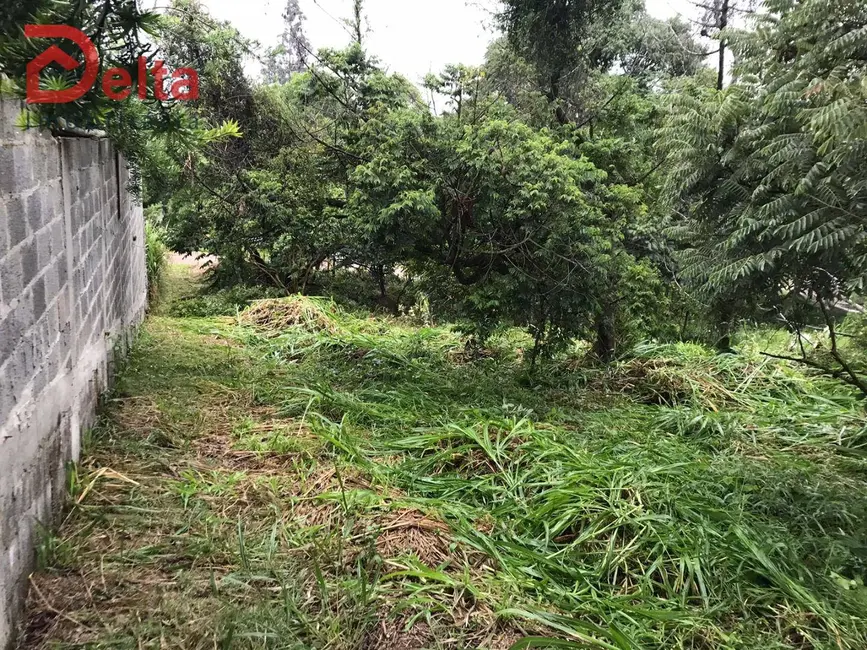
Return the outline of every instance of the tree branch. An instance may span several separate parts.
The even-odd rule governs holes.
[[[867,382],[856,373],[841,354],[838,349],[836,332],[833,320],[823,300],[820,297],[817,301],[828,326],[831,340],[831,355],[849,377],[852,380],[848,382],[855,386],[867,397]]]

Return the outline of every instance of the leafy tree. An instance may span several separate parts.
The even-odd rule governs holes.
[[[580,87],[588,71],[596,69],[608,69],[618,53],[610,46],[612,35],[620,31],[636,6],[631,0],[506,0],[499,16],[499,21],[512,46],[537,72],[538,84],[552,105],[558,122],[564,125],[573,119],[575,108],[564,104],[564,87],[568,84]]]
[[[8,78],[4,90],[24,98],[26,65],[51,45],[56,45],[77,60],[83,61],[83,54],[76,45],[65,40],[54,42],[24,37],[25,24],[63,24],[76,27],[87,34],[98,51],[102,69],[117,67],[127,70],[135,85],[139,81],[138,57],[143,56],[150,63],[156,56],[156,50],[148,40],[159,22],[157,14],[141,10],[135,0],[89,0],[72,2],[65,0],[40,0],[36,2],[20,2],[16,0],[0,10],[0,71]],[[125,108],[126,104],[108,99],[98,82],[78,101],[61,104],[35,104],[30,106],[22,125],[49,126],[56,130],[80,128],[101,128]],[[80,79],[86,66],[81,65],[70,71],[53,64],[41,73],[41,83],[45,89],[61,90],[73,87]],[[146,79],[147,88],[153,88],[153,83]]]
[[[714,53],[718,55],[716,89],[722,90],[725,82],[726,66],[726,54],[729,47],[729,38],[731,29],[734,25],[737,18],[755,13],[755,8],[758,3],[757,0],[710,0],[706,2],[692,2],[696,7],[702,10],[702,17],[698,22],[702,27],[701,36],[716,38],[719,42],[719,46]]]
[[[155,81],[150,73],[144,84],[150,91],[142,101],[133,95],[127,101],[115,101],[105,96],[99,83],[76,102],[61,104],[30,104],[19,122],[22,127],[46,126],[61,134],[72,131],[79,136],[84,129],[102,131],[116,144],[132,167],[134,192],[145,188],[146,193],[168,193],[176,184],[179,170],[194,160],[203,160],[204,148],[238,135],[236,122],[221,120],[218,114],[213,121],[200,120],[181,102],[158,98],[153,91]],[[152,12],[141,11],[136,0],[76,1],[42,0],[38,2],[11,3],[0,17],[0,57],[7,80],[5,90],[24,97],[26,63],[50,45],[41,39],[27,39],[22,31],[25,24],[65,24],[77,27],[86,33],[98,48],[102,69],[117,67],[127,70],[135,87],[139,81],[139,57],[144,57],[146,66],[167,55],[155,45],[166,28],[166,19]],[[54,89],[68,88],[78,82],[84,65],[73,70],[51,69],[41,75],[43,84]],[[57,44],[75,58],[83,55],[76,46],[60,40]],[[190,60],[177,60],[177,65],[190,66]],[[189,3],[179,3],[177,9],[183,12]],[[197,61],[196,70],[204,70],[203,62]]]
[[[185,251],[205,250],[221,256],[220,279],[227,282],[244,281],[270,283],[293,291],[306,290],[315,279],[315,273],[327,261],[331,268],[360,265],[386,273],[383,267],[393,266],[388,255],[372,242],[360,240],[346,212],[349,172],[361,159],[357,149],[358,129],[384,106],[421,105],[417,92],[403,79],[385,74],[355,45],[344,51],[320,51],[306,73],[294,74],[286,85],[254,88],[245,109],[237,117],[246,136],[240,149],[213,152],[208,167],[195,171],[202,183],[192,184],[169,203],[170,233],[173,245]],[[236,91],[248,82],[219,77],[216,82]],[[218,111],[218,107],[203,105],[198,108],[206,114]],[[242,53],[239,49],[229,57],[237,63]]]
[[[799,336],[808,314],[803,301],[812,303],[831,333],[830,361],[817,362],[803,347],[800,361],[821,366],[867,393],[867,384],[844,359],[835,340],[833,306],[863,291],[867,259],[863,227],[867,202],[867,120],[864,49],[867,8],[852,0],[806,1],[773,0],[766,5],[770,13],[759,17],[759,29],[733,38],[741,58],[738,82],[720,94],[712,91],[680,92],[671,97],[671,114],[660,138],[670,150],[672,165],[669,171],[669,194],[687,208],[687,216],[676,223],[683,242],[684,276],[731,315],[744,314],[745,303],[758,303],[767,311],[784,313]]]
[[[654,86],[664,79],[674,77],[691,76],[697,73],[706,53],[693,37],[688,23],[678,18],[672,18],[664,21],[653,18],[642,11],[637,13],[626,30],[626,39],[618,61],[624,73],[637,79],[647,86]]]
[[[486,54],[483,70],[486,82],[491,92],[496,94],[515,108],[525,122],[537,126],[555,126],[557,122],[550,108],[550,103],[543,87],[539,85],[534,66],[516,50],[506,38],[498,38],[490,45]]]
[[[621,245],[623,227],[643,210],[639,195],[626,186],[608,182],[608,175],[588,161],[572,144],[545,130],[536,130],[518,121],[510,107],[482,92],[478,71],[452,68],[441,79],[455,97],[452,110],[439,120],[407,110],[389,112],[379,124],[367,124],[363,134],[365,163],[358,165],[351,178],[356,188],[350,201],[369,238],[394,244],[405,259],[446,268],[456,283],[455,292],[482,337],[501,322],[529,326],[536,340],[533,358],[541,351],[555,349],[579,333],[595,340],[598,356],[608,359],[616,351],[620,280],[630,274],[636,262]]]

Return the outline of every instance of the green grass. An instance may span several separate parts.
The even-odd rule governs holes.
[[[163,239],[162,232],[149,220],[145,220],[145,259],[148,293],[148,300],[151,307],[156,307],[164,287],[164,280],[167,264],[167,248]]]
[[[45,535],[39,546],[43,570],[34,576],[24,647],[178,648],[420,648],[809,649],[866,648],[867,436],[863,406],[850,391],[749,351],[721,357],[693,345],[643,346],[633,359],[600,369],[566,357],[528,374],[522,359],[522,337],[510,332],[480,353],[447,327],[417,328],[404,321],[343,312],[326,301],[310,301],[285,313],[304,313],[300,324],[283,329],[260,327],[270,304],[259,303],[255,328],[243,318],[151,317],[73,477],[69,515],[58,532]],[[195,294],[183,272],[172,268],[166,285],[173,296]]]

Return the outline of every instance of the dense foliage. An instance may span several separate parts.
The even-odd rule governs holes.
[[[65,40],[27,39],[23,33],[26,24],[70,25],[83,31],[95,46],[99,55],[100,67],[96,82],[82,97],[73,102],[27,104],[18,121],[22,128],[45,127],[60,135],[105,135],[112,139],[132,166],[135,191],[140,190],[142,177],[148,177],[150,188],[169,187],[177,180],[173,172],[195,160],[204,161],[206,146],[240,135],[236,123],[222,119],[219,114],[205,116],[192,113],[184,103],[158,94],[156,71],[160,61],[167,62],[171,71],[173,62],[158,44],[164,42],[172,23],[154,11],[144,11],[137,0],[16,0],[0,9],[0,92],[21,98],[25,96],[26,64],[53,44],[59,46],[76,60],[83,62],[83,54],[77,45]],[[87,66],[83,65],[68,71],[53,63],[40,73],[40,84],[43,90],[63,90],[76,86]],[[126,70],[134,92],[124,102],[109,98],[104,92],[101,74],[110,68]],[[184,12],[184,3],[178,3],[177,10]],[[138,97],[140,87],[145,89],[143,98]]]
[[[797,329],[825,314],[834,335],[833,303],[853,300],[860,288],[863,163],[862,7],[857,3],[768,3],[749,30],[724,29],[734,5],[717,8],[718,38],[738,55],[733,84],[720,92],[716,72],[700,64],[706,53],[682,20],[660,21],[647,16],[640,3],[623,0],[542,3],[520,0],[505,2],[498,20],[506,36],[492,44],[485,64],[478,68],[456,65],[426,79],[422,89],[387,71],[363,49],[361,26],[348,49],[311,51],[297,2],[287,2],[283,37],[265,59],[266,86],[246,80],[241,67],[249,48],[230,26],[217,24],[192,0],[178,0],[159,41],[170,60],[198,63],[204,72],[202,99],[191,109],[205,121],[237,123],[245,138],[209,147],[203,164],[175,164],[177,184],[150,198],[166,202],[167,226],[175,249],[212,252],[221,258],[218,282],[265,284],[291,291],[318,291],[344,273],[369,274],[378,305],[397,311],[423,296],[442,315],[461,319],[480,342],[503,325],[527,326],[536,343],[530,359],[566,346],[576,337],[590,341],[596,357],[607,361],[642,338],[700,338],[730,350],[730,336],[742,319],[780,319]],[[831,364],[806,353],[801,358],[858,386],[861,380],[831,342]]]
[[[672,39],[649,36],[665,33],[665,23],[651,23],[651,32],[639,31],[629,19],[648,19],[637,7],[617,4],[619,48],[587,60],[584,87],[576,94],[590,118],[583,124],[560,123],[561,102],[533,80],[545,64],[516,45],[518,30],[492,48],[488,63],[479,69],[456,65],[426,79],[425,88],[442,106],[433,112],[415,86],[385,70],[364,51],[359,39],[346,49],[310,52],[296,3],[288,2],[283,43],[265,62],[270,85],[251,85],[239,72],[246,49],[228,26],[215,24],[197,4],[184,0],[184,10],[163,35],[162,48],[180,59],[191,59],[205,46],[202,100],[193,108],[206,119],[233,120],[246,135],[240,142],[210,148],[207,165],[179,170],[190,182],[173,189],[166,211],[172,246],[183,251],[206,251],[220,256],[219,283],[265,283],[291,291],[314,291],[341,270],[369,273],[378,290],[378,304],[393,309],[410,306],[422,291],[442,315],[458,317],[482,341],[500,326],[528,326],[536,342],[531,360],[564,346],[577,336],[590,339],[599,358],[609,359],[626,344],[664,329],[653,295],[665,294],[661,274],[636,234],[646,220],[651,197],[641,182],[653,173],[647,127],[630,111],[652,112],[650,95],[663,78],[694,71],[699,55],[672,55]],[[626,76],[608,74],[607,68],[617,59],[630,71]],[[671,23],[674,42],[683,43],[683,25]],[[559,34],[564,46],[581,31]],[[391,288],[404,284],[399,298]]]
[[[256,49],[230,25],[213,20],[197,0],[175,0],[161,16],[141,11],[136,2],[42,0],[4,8],[0,44],[6,75],[19,89],[23,63],[41,45],[20,37],[21,22],[60,20],[79,25],[96,39],[105,62],[131,68],[138,53],[199,71],[200,98],[184,104],[154,100],[108,103],[95,92],[70,107],[40,109],[57,129],[94,121],[118,142],[143,180],[143,199],[158,210],[172,248],[214,254],[222,260],[213,278],[218,285],[265,285],[286,292],[318,292],[369,277],[364,295],[394,313],[424,302],[439,316],[457,319],[479,344],[501,327],[525,326],[535,340],[530,362],[585,339],[598,359],[610,360],[643,339],[700,339],[731,351],[732,334],[745,319],[783,323],[796,334],[797,360],[867,391],[860,367],[841,352],[839,315],[857,310],[867,261],[863,224],[867,189],[864,31],[867,18],[863,4],[853,0],[708,3],[700,26],[721,45],[709,53],[684,20],[653,20],[637,0],[507,0],[496,20],[503,32],[480,67],[451,65],[419,87],[388,71],[364,50],[364,3],[356,1],[346,26],[353,40],[345,49],[311,50],[298,0],[287,0],[281,39],[262,59],[265,84],[246,77],[244,63]],[[736,55],[730,84],[724,89],[726,52]],[[49,74],[47,84],[70,84],[75,78]],[[811,326],[826,330],[819,338],[804,335]]]
[[[766,3],[769,13],[759,16],[757,30],[736,35],[735,46],[741,54],[736,83],[720,94],[691,86],[671,96],[669,117],[659,136],[670,152],[668,184],[675,210],[674,230],[681,245],[681,276],[700,291],[729,324],[739,315],[775,314],[791,326],[798,336],[803,361],[821,367],[866,391],[867,385],[839,352],[832,309],[858,310],[852,303],[863,291],[867,263],[864,223],[867,193],[867,87],[865,83],[867,6],[846,0],[791,2],[785,0]],[[830,331],[830,359],[820,359],[822,351],[807,350],[803,330],[818,314]]]
[[[72,20],[93,34],[108,62],[127,66],[135,48],[200,72],[199,98],[183,104],[152,99],[107,105],[97,96],[37,115],[59,132],[83,125],[105,129],[133,163],[149,219],[146,242],[152,297],[161,284],[172,297],[145,327],[145,341],[100,433],[101,466],[80,484],[65,540],[45,539],[40,552],[59,573],[102,595],[113,574],[148,565],[149,587],[176,596],[177,606],[140,616],[121,595],[101,611],[65,601],[70,617],[46,599],[28,634],[126,646],[282,648],[521,648],[862,650],[867,644],[867,511],[864,504],[867,376],[867,325],[863,305],[867,267],[867,5],[861,0],[706,0],[699,24],[651,19],[640,0],[503,0],[496,22],[502,31],[480,66],[450,65],[415,86],[368,53],[363,1],[353,0],[346,48],[312,50],[299,0],[286,0],[281,41],[264,52],[261,81],[244,74],[256,46],[193,0],[176,0],[159,16],[140,12],[134,0],[15,2],[0,9],[0,51],[7,89],[20,94],[22,64],[37,47],[15,31],[22,20]],[[177,252],[209,255],[204,269],[164,267],[164,243]],[[46,76],[46,84],[67,85],[75,77]]]

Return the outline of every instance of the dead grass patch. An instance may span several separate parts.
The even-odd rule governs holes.
[[[645,403],[671,406],[694,401],[709,409],[716,411],[719,405],[735,400],[736,396],[724,385],[722,381],[706,369],[697,372],[670,359],[664,358],[645,358],[639,357],[616,365],[591,384],[588,388],[623,394]]]
[[[353,468],[343,468],[338,476],[337,469],[332,465],[319,465],[312,471],[300,477],[291,487],[291,492],[285,495],[290,499],[293,516],[299,523],[311,527],[324,527],[337,528],[341,519],[343,507],[339,499],[329,498],[321,498],[321,495],[357,489],[371,490],[371,483],[361,472]]]
[[[429,624],[424,621],[411,622],[411,618],[404,614],[394,615],[387,611],[382,611],[379,615],[376,624],[368,633],[363,646],[366,650],[417,650],[430,647],[436,641]]]
[[[165,426],[162,413],[155,399],[149,396],[135,396],[114,399],[110,400],[110,418],[119,428],[125,432],[135,433],[146,437]]]
[[[264,451],[239,448],[239,443],[236,437],[224,430],[211,432],[194,440],[193,445],[198,461],[212,469],[216,466],[229,471],[244,471],[260,475],[284,475],[295,467],[299,459],[306,456],[303,452],[291,453],[282,453],[275,451]]]
[[[353,468],[342,468],[339,473],[335,465],[320,465],[305,478],[301,487],[300,496],[305,497],[326,492],[333,492],[343,489],[347,490],[354,489],[371,489],[371,482],[364,476],[360,470]]]
[[[310,332],[325,332],[333,334],[337,332],[338,328],[331,310],[323,303],[316,301],[304,296],[292,296],[287,298],[259,300],[255,302],[241,314],[241,322],[271,332],[278,332],[296,326],[302,327]]]
[[[380,607],[376,617],[376,622],[367,634],[363,647],[370,650],[394,649],[407,650],[420,650],[430,648],[477,648],[481,650],[507,650],[528,634],[509,622],[497,620],[493,610],[479,603],[469,607],[462,603],[448,603],[448,612],[435,615],[428,621],[415,615],[404,606]]]
[[[107,570],[95,565],[90,572],[39,573],[30,576],[28,617],[23,624],[18,650],[32,650],[53,647],[60,643],[86,646],[125,632],[138,621],[157,615],[165,623],[180,622],[187,618],[183,612],[195,611],[216,613],[212,605],[209,575],[185,573],[182,583],[173,575],[152,567],[140,566],[125,568],[122,572]]]
[[[192,446],[198,459],[203,462],[209,462],[229,470],[276,474],[294,466],[300,457],[309,457],[311,453],[303,451],[303,445],[299,442],[297,450],[288,451],[281,449],[294,439],[312,442],[314,438],[305,424],[294,419],[285,419],[277,416],[278,409],[268,405],[259,404],[251,391],[238,390],[216,384],[209,385],[198,408],[200,434],[192,439]],[[282,440],[275,440],[279,434]]]
[[[376,520],[372,532],[377,535],[375,545],[377,552],[386,560],[408,555],[415,555],[428,566],[437,567],[452,558],[450,529],[445,523],[432,519],[416,509],[402,509],[389,512]]]

